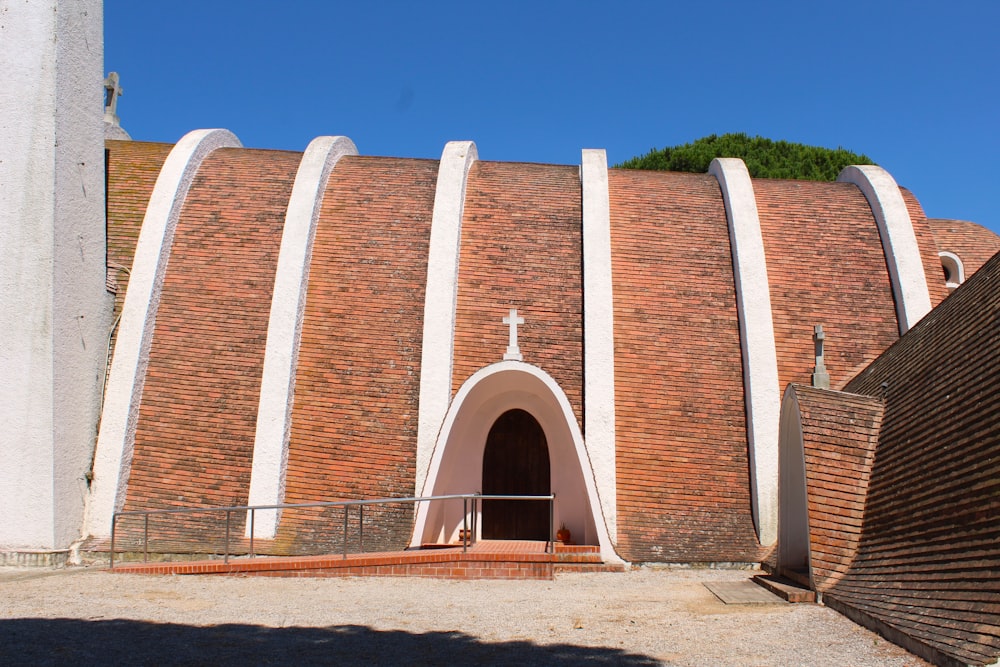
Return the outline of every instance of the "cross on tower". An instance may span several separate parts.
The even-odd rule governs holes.
[[[525,323],[524,317],[518,317],[516,309],[509,309],[509,316],[503,318],[503,323],[509,325],[509,344],[503,358],[505,360],[511,360],[522,361],[523,358],[520,352],[517,340],[517,325]]]

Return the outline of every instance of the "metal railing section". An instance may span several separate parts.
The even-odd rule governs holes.
[[[304,503],[246,506],[208,507],[122,511],[113,513],[110,540],[109,567],[114,569],[117,524],[121,517],[132,516],[143,517],[143,562],[149,562],[149,528],[151,516],[158,515],[225,513],[225,531],[223,561],[228,565],[230,554],[232,515],[236,513],[247,513],[249,525],[249,558],[255,558],[254,531],[254,520],[256,511],[328,507],[343,507],[343,544],[342,555],[345,560],[349,552],[348,543],[349,509],[357,506],[358,526],[358,553],[364,553],[364,507],[391,504],[414,504],[424,502],[459,500],[463,502],[462,527],[459,533],[464,554],[474,542],[478,532],[479,502],[487,500],[547,501],[549,525],[546,553],[554,553],[554,494],[537,496],[481,494],[475,493],[418,497],[331,501]]]

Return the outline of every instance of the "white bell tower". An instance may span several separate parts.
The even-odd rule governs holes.
[[[0,383],[0,563],[57,561],[61,552],[79,537],[100,401],[113,302],[106,289],[103,21],[102,0],[0,0],[0,368],[5,376]]]

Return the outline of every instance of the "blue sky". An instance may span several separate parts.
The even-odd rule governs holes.
[[[605,148],[612,164],[660,147],[686,143],[713,133],[738,132],[865,153],[918,196],[929,216],[974,220],[1000,233],[1000,216],[995,195],[1000,176],[1000,132],[996,124],[1000,98],[1000,2],[983,1],[677,2],[506,1],[501,3],[289,0],[285,2],[202,0],[159,2],[105,0],[105,69],[120,72],[125,93],[118,106],[123,126],[138,140],[174,142],[193,128],[223,127],[232,130],[247,147],[301,150],[317,135],[347,135],[363,154],[438,158],[447,140],[474,140],[481,159],[578,165],[582,148]]]

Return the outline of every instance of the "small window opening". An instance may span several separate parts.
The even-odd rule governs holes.
[[[946,284],[949,290],[953,290],[959,286],[965,279],[963,265],[959,257],[953,253],[949,252],[940,252],[939,255]]]

